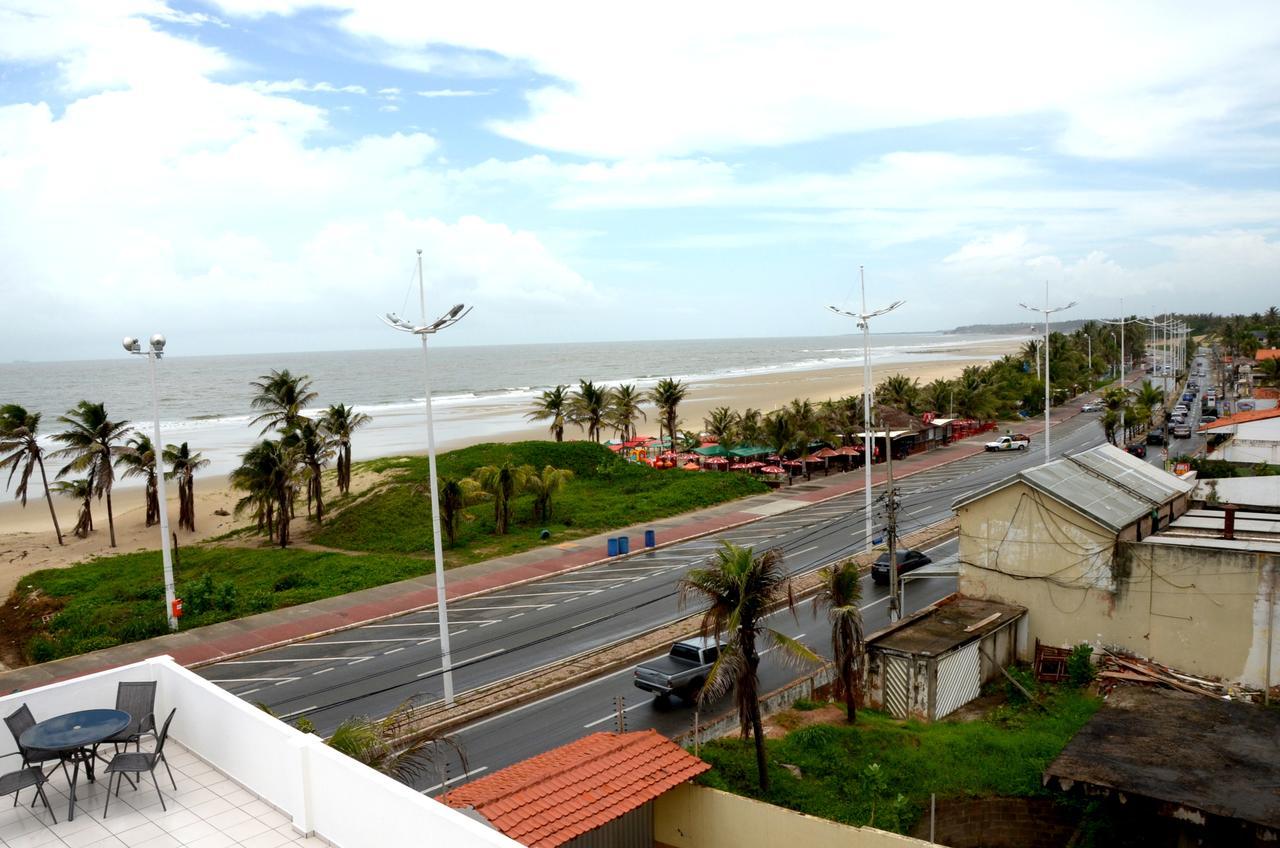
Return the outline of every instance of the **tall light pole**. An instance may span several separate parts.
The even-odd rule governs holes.
[[[1050,446],[1050,340],[1050,314],[1074,307],[1077,302],[1073,301],[1063,306],[1054,307],[1050,308],[1048,304],[1049,292],[1049,284],[1046,280],[1045,287],[1045,304],[1043,308],[1030,306],[1024,303],[1019,304],[1023,309],[1044,314],[1045,330],[1044,342],[1045,366],[1044,376],[1045,384],[1045,405],[1044,460],[1046,464],[1051,461]]]
[[[453,706],[454,699],[448,619],[438,491],[438,484],[428,352],[428,337],[455,324],[472,311],[463,304],[457,304],[441,317],[428,324],[422,263],[422,249],[417,249],[417,264],[422,324],[416,325],[392,313],[387,313],[383,320],[394,329],[420,336],[423,355],[429,474],[430,499],[432,518],[434,566],[437,597],[439,640],[440,641],[444,698],[446,706]]]
[[[148,348],[143,351],[140,341],[133,337],[124,337],[122,344],[127,353],[147,356],[150,364],[150,379],[152,392],[154,433],[152,441],[159,507],[159,517],[162,542],[161,546],[167,617],[170,631],[177,631],[179,625],[175,608],[176,598],[171,554],[164,466],[164,446],[160,424],[156,361],[162,358],[166,340],[162,334],[155,334],[150,338]]]
[[[859,266],[861,293],[861,312],[855,313],[840,309],[834,306],[828,306],[829,310],[837,314],[856,319],[858,327],[863,331],[864,343],[864,429],[865,509],[865,539],[867,551],[873,548],[872,532],[872,465],[874,439],[872,433],[871,410],[873,390],[872,375],[869,353],[870,319],[886,314],[901,306],[905,301],[900,300],[880,309],[868,313],[866,305],[864,266]]]
[[[1119,339],[1120,347],[1120,362],[1118,382],[1121,390],[1125,390],[1125,378],[1126,374],[1125,365],[1125,331],[1126,317],[1123,306],[1123,298],[1120,299],[1121,317],[1120,322],[1103,321],[1103,323],[1111,325],[1118,325],[1120,329]],[[1125,405],[1121,404],[1120,413],[1120,430],[1123,439],[1125,432]]]

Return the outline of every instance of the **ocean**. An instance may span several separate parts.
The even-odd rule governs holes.
[[[861,336],[798,337],[509,345],[432,348],[430,355],[437,441],[443,444],[521,429],[532,399],[547,387],[588,379],[609,385],[633,382],[646,389],[665,376],[696,383],[708,379],[862,365]],[[251,381],[275,368],[311,376],[321,407],[340,402],[352,405],[375,419],[353,443],[356,457],[423,451],[423,373],[420,347],[409,345],[401,349],[183,357],[180,347],[171,345],[157,371],[164,441],[187,441],[213,461],[209,473],[224,474],[236,465],[239,454],[257,438],[258,428],[249,428]],[[82,399],[105,402],[112,418],[129,420],[151,432],[151,394],[147,362],[123,352],[111,359],[63,362],[17,362],[0,365],[0,403],[16,403],[44,415],[42,430],[47,434],[57,430],[56,418]],[[873,335],[871,346],[873,364],[965,359],[955,350],[1009,339],[1005,336],[922,333]]]

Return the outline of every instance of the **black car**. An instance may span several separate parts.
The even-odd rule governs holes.
[[[1165,432],[1162,428],[1153,428],[1148,433],[1146,437],[1146,443],[1149,445],[1156,445],[1160,446],[1168,444]]]
[[[1126,451],[1132,455],[1139,458],[1146,458],[1147,454],[1147,448],[1145,444],[1135,442],[1126,446]]]
[[[913,550],[897,551],[898,573],[901,574],[928,564],[932,562],[931,558],[919,551]],[[873,581],[878,584],[885,585],[889,584],[889,556],[887,552],[879,557],[873,564],[871,570]]]

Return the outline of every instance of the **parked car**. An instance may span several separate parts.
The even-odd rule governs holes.
[[[720,647],[713,637],[700,637],[673,643],[667,656],[648,661],[637,667],[634,672],[634,685],[640,689],[654,694],[656,699],[666,701],[674,694],[689,702],[696,699],[706,681],[709,671],[719,655]]]
[[[932,562],[931,558],[917,550],[897,551],[898,573],[901,574],[919,568]],[[885,551],[873,564],[871,570],[873,581],[878,584],[885,585],[889,584],[889,554]]]
[[[1138,442],[1127,444],[1125,450],[1133,456],[1140,458],[1145,458],[1147,455],[1147,449],[1145,444]]]
[[[996,452],[1018,450],[1024,450],[1028,448],[1030,443],[1030,437],[1022,434],[1016,434],[1003,436],[996,440],[985,444],[985,450],[989,452]]]
[[[1167,440],[1165,432],[1163,428],[1157,427],[1152,429],[1147,433],[1146,440],[1146,445],[1152,445],[1162,446],[1167,444]]]
[[[1185,423],[1179,423],[1172,428],[1172,433],[1175,438],[1184,439],[1190,438],[1192,433],[1190,425]]]

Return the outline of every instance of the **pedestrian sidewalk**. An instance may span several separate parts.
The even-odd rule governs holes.
[[[194,667],[374,622],[434,605],[437,599],[433,572],[420,577],[94,652],[0,673],[0,694],[6,694],[166,654],[185,666]],[[779,513],[795,502],[815,503],[862,490],[865,476],[862,469],[820,476],[763,494],[704,509],[448,570],[447,591],[450,601],[605,561],[608,538],[626,535],[639,542],[647,529],[655,531],[659,548],[697,537],[717,533]],[[892,463],[896,480],[980,453],[993,434],[989,432]],[[1078,415],[1083,396],[1055,409],[1050,416],[1055,425]],[[1018,431],[1034,435],[1043,431],[1042,420],[1019,422]],[[873,487],[886,480],[886,466],[882,463],[873,467]],[[637,544],[632,554],[646,551]]]

